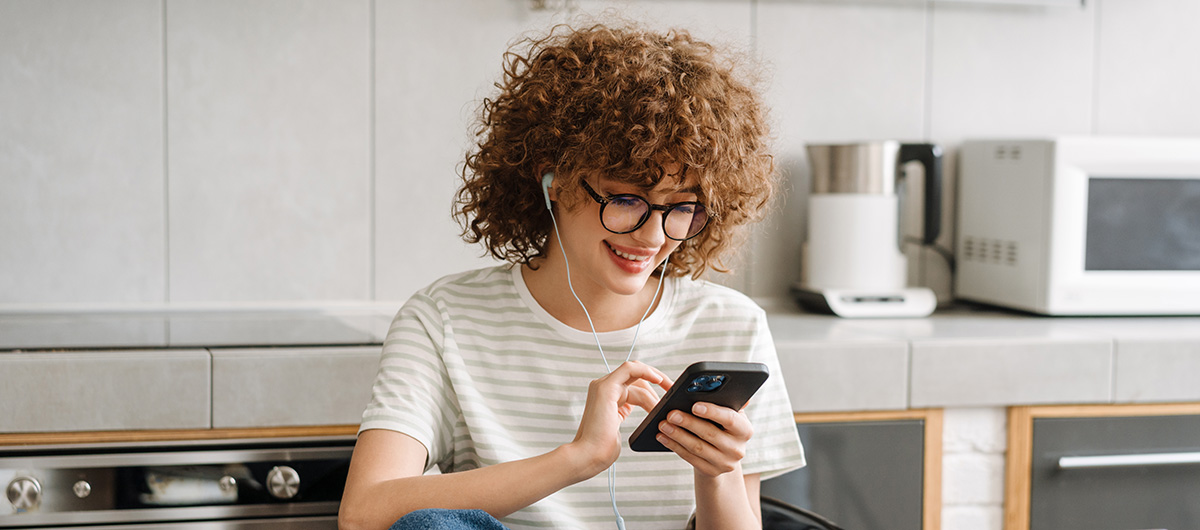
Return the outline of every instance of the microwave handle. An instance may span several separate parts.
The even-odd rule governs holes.
[[[1058,465],[1059,469],[1084,469],[1145,466],[1154,465],[1167,465],[1200,464],[1200,452],[1179,452],[1177,453],[1159,453],[1091,456],[1069,456],[1059,458]]]
[[[924,169],[924,193],[923,232],[922,243],[926,245],[933,245],[940,234],[941,222],[943,177],[942,166],[942,149],[936,144],[901,144],[899,153],[898,165],[902,165],[910,161],[917,161],[921,163]]]

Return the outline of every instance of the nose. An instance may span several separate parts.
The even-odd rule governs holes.
[[[668,239],[665,235],[664,229],[664,218],[665,212],[659,211],[651,211],[650,216],[638,229],[631,233],[635,240],[648,247],[659,247],[665,244]]]

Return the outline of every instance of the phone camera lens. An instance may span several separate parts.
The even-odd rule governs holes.
[[[725,379],[725,375],[701,375],[692,380],[687,390],[690,392],[710,392],[715,390],[722,386]]]

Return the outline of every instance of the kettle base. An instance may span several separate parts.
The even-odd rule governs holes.
[[[931,289],[920,287],[907,288],[894,291],[882,292],[847,289],[814,289],[795,283],[790,290],[793,297],[802,307],[812,312],[834,315],[845,318],[917,318],[929,316],[937,306],[936,296]]]

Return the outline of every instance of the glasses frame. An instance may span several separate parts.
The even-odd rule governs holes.
[[[621,194],[606,196],[602,196],[591,187],[586,181],[581,179],[581,185],[591,198],[600,205],[600,220],[603,227],[610,232],[616,234],[625,234],[635,232],[643,226],[650,217],[653,211],[662,211],[662,225],[663,234],[669,239],[682,242],[694,238],[704,231],[711,218],[705,205],[698,201],[686,201],[664,205],[654,204],[645,198],[635,194]],[[641,218],[631,229],[624,231],[611,230],[604,222],[604,210],[612,201],[619,198],[631,198],[639,200],[646,204],[648,208]],[[691,205],[704,209],[706,217],[704,225],[699,228],[696,233],[682,239],[672,237],[667,232],[666,223],[669,213],[676,208],[684,205]]]

